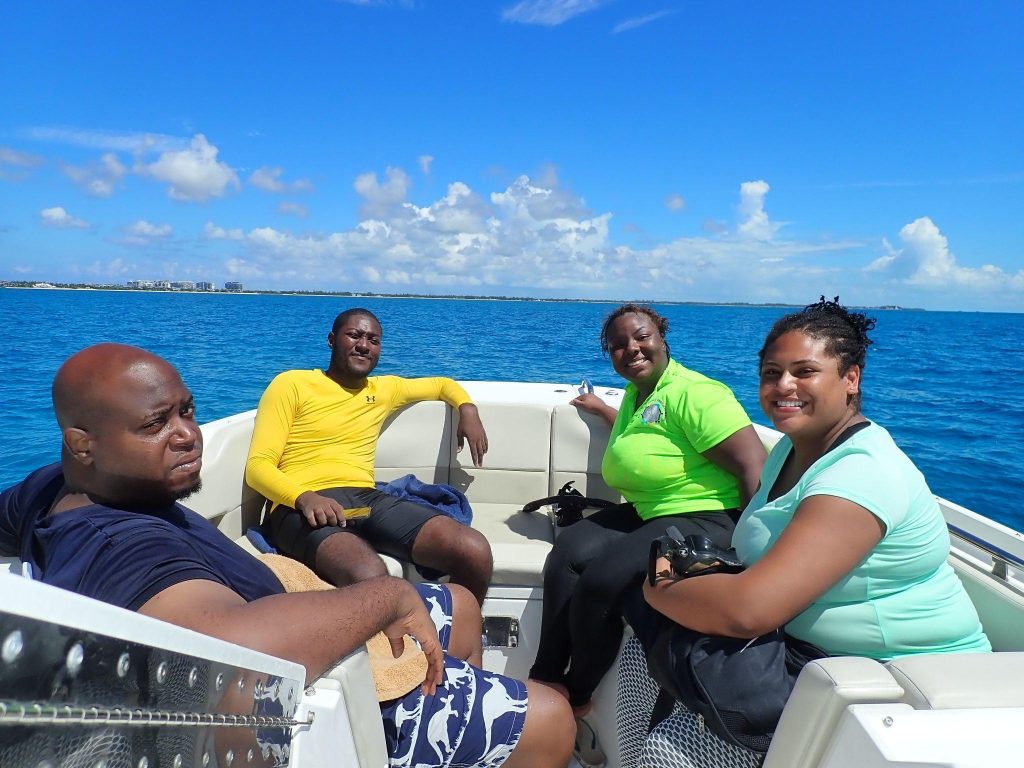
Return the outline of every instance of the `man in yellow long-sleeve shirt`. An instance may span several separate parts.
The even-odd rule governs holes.
[[[376,491],[373,472],[376,444],[382,424],[390,413],[414,401],[441,399],[459,410],[459,449],[468,442],[474,465],[480,466],[487,449],[487,437],[475,405],[461,386],[447,377],[408,379],[395,376],[368,376],[379,362],[382,332],[380,322],[368,309],[354,308],[339,314],[327,339],[332,351],[328,370],[291,370],[276,376],[260,399],[246,467],[247,484],[273,502],[269,522],[277,548],[308,565],[323,577],[340,586],[387,574],[377,551],[449,574],[452,582],[466,587],[482,602],[493,566],[489,544],[480,533],[426,507]],[[345,520],[345,508],[370,507],[369,517]]]

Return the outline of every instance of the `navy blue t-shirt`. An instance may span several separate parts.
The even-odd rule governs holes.
[[[285,591],[268,567],[238,547],[203,517],[177,503],[158,510],[122,510],[95,504],[47,516],[48,510],[65,482],[59,462],[31,473],[25,480],[0,494],[0,551],[31,563],[37,580],[135,611],[155,595],[174,584],[193,579],[211,580],[227,586],[248,601]]]

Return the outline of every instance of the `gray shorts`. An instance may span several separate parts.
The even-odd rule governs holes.
[[[274,545],[278,550],[315,570],[315,557],[317,549],[326,538],[337,533],[348,533],[364,539],[378,552],[406,562],[412,562],[411,551],[419,531],[428,520],[443,513],[432,508],[384,493],[374,488],[339,487],[317,490],[318,494],[331,498],[346,508],[369,507],[371,511],[368,517],[348,520],[345,527],[327,525],[315,528],[309,525],[304,516],[295,509],[282,505],[275,508],[269,516],[269,525]]]

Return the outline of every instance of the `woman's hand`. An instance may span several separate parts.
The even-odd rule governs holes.
[[[659,578],[653,587],[645,580],[643,588],[645,598],[652,607],[674,621],[701,632],[736,637],[755,637],[786,624],[846,576],[867,557],[885,534],[885,525],[867,509],[846,499],[827,495],[813,495],[802,501],[793,517],[774,544],[757,563],[739,574],[712,574],[676,580]]]
[[[670,561],[666,557],[662,556],[657,559],[655,565],[655,586],[667,581],[674,582],[680,578],[673,571]],[[646,583],[649,585],[649,581]]]
[[[570,401],[571,404],[584,411],[596,415],[601,416],[610,426],[614,424],[618,411],[607,404],[598,396],[592,393],[587,393],[578,396]]]

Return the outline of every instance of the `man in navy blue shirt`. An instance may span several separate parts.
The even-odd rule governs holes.
[[[286,594],[270,569],[225,538],[210,522],[176,502],[199,489],[203,447],[192,396],[171,364],[139,348],[105,343],[77,352],[59,369],[53,385],[54,408],[63,438],[60,463],[39,470],[0,495],[0,553],[15,554],[31,564],[39,580],[304,665],[309,683],[380,630],[400,649],[406,633],[417,639],[429,663],[423,687],[381,706],[392,764],[448,765],[484,762],[509,766],[565,766],[571,750],[572,718],[563,698],[547,695],[547,689],[478,670],[462,660],[475,651],[446,627],[440,635],[426,608],[427,591],[443,597],[450,615],[452,600],[446,587],[416,588],[404,580],[383,576],[336,590]],[[400,727],[416,711],[421,719],[452,704],[469,712],[453,721],[449,742],[459,747],[443,754],[427,741],[427,728]],[[487,710],[486,690],[501,687],[508,707]]]

